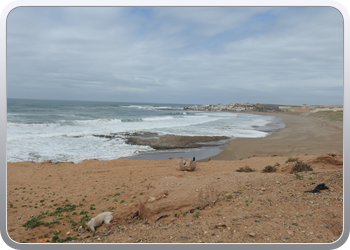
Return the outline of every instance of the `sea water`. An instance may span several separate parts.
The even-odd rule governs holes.
[[[233,139],[239,137],[254,138],[265,137],[274,130],[284,126],[282,121],[271,115],[257,115],[245,113],[220,112],[185,111],[181,109],[188,104],[133,103],[117,102],[70,101],[56,100],[41,100],[7,99],[7,162],[27,161],[40,162],[44,161],[61,162],[72,162],[76,163],[89,159],[106,160],[136,156],[144,153],[155,152],[155,150],[148,146],[129,145],[125,143],[126,133],[141,132],[155,132],[159,134],[219,136],[226,136]],[[107,136],[113,134],[119,135],[112,139],[101,137],[102,134]]]

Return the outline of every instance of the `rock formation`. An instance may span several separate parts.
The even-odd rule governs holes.
[[[194,171],[194,170],[196,167],[196,162],[192,161],[194,160],[188,159],[181,159],[179,164],[180,168],[180,170],[185,171]]]

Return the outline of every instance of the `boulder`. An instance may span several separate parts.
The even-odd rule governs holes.
[[[180,168],[180,170],[185,171],[194,171],[194,170],[196,167],[196,162],[192,161],[194,160],[188,159],[181,159],[179,164]]]

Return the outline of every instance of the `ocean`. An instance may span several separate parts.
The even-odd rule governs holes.
[[[59,100],[42,100],[12,99],[8,98],[7,103],[7,162],[29,161],[38,162],[48,161],[57,162],[72,162],[77,163],[88,159],[107,160],[123,158],[147,159],[150,155],[163,154],[167,157],[183,153],[187,150],[157,151],[148,146],[129,145],[125,143],[125,133],[142,132],[155,132],[161,135],[166,134],[194,136],[194,135],[217,136],[226,136],[232,139],[240,137],[253,138],[265,137],[274,131],[285,126],[281,120],[271,115],[258,115],[246,113],[220,112],[186,111],[181,109],[191,104],[132,103],[124,102],[67,101]],[[102,135],[118,134],[116,138],[110,139],[101,137]]]

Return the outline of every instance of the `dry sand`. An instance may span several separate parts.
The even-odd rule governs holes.
[[[308,243],[336,241],[341,235],[343,228],[343,161],[342,148],[343,142],[342,123],[326,121],[313,117],[295,115],[275,114],[285,119],[286,127],[265,138],[255,139],[236,139],[229,142],[223,153],[208,160],[197,162],[197,168],[192,172],[179,171],[179,159],[159,160],[140,160],[120,159],[109,161],[88,160],[78,164],[45,162],[41,163],[23,162],[7,164],[7,227],[10,238],[17,242],[30,242],[35,243],[45,238],[51,238],[57,233],[57,238],[72,241],[77,234],[77,228],[82,224],[81,220],[84,216],[93,217],[103,211],[114,211],[114,218],[110,232],[100,226],[94,238],[89,231],[74,239],[74,243],[81,242],[138,243],[172,243],[179,242],[186,243],[211,242],[218,243],[267,242]],[[286,162],[291,155],[312,166],[313,171],[291,174],[291,169],[295,162]],[[307,193],[322,182],[329,188],[318,193]],[[265,166],[277,164],[277,171],[273,173],[261,173]],[[236,172],[239,167],[249,166],[257,171],[249,173]],[[36,220],[45,224],[26,229],[23,225]]]
[[[300,115],[293,115],[282,113],[269,113],[269,115],[273,115],[282,118],[286,126],[286,127],[265,138],[238,138],[228,142],[229,146],[224,148],[224,151],[220,154],[210,158],[213,160],[235,160],[255,156],[263,157],[268,156],[273,156],[277,155],[282,156],[291,156],[309,154],[314,155],[318,155],[335,152],[339,153],[343,153],[343,123],[339,122],[323,120],[306,114]],[[256,113],[260,115],[262,113]]]

